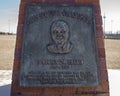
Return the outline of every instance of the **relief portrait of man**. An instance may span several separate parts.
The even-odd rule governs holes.
[[[70,34],[70,30],[68,25],[65,21],[61,20],[56,20],[58,21],[54,21],[51,26],[50,30],[51,36],[51,38],[53,42],[50,44],[49,44],[47,48],[50,53],[61,54],[66,54],[71,52],[73,48],[73,46],[71,42],[69,40]]]

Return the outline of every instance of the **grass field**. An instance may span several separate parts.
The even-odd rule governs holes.
[[[13,66],[14,55],[15,41],[16,36],[14,35],[0,35],[0,70],[11,70]],[[107,67],[110,69],[120,69],[120,40],[116,40],[106,39],[105,41],[106,57],[107,63]]]

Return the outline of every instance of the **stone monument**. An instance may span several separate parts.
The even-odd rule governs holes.
[[[16,46],[15,51],[15,55],[13,73],[12,81],[11,96],[109,96],[109,88],[107,72],[106,67],[105,53],[103,36],[102,23],[102,19],[100,9],[99,0],[21,0],[18,24]]]

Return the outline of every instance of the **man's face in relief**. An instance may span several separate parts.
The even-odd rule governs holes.
[[[69,28],[67,24],[63,21],[57,21],[53,23],[51,27],[51,33],[53,41],[58,45],[62,45],[66,43],[68,39],[69,33]]]

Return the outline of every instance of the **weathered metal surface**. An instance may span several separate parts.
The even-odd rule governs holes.
[[[28,4],[26,7],[25,25],[24,28],[23,44],[21,64],[20,79],[20,86],[26,86],[24,87],[35,86],[45,86],[52,87],[59,86],[57,87],[64,86],[96,86],[100,83],[99,82],[97,67],[97,59],[96,42],[95,36],[93,7],[92,6],[80,5],[73,5],[65,4],[61,5],[41,4]]]

